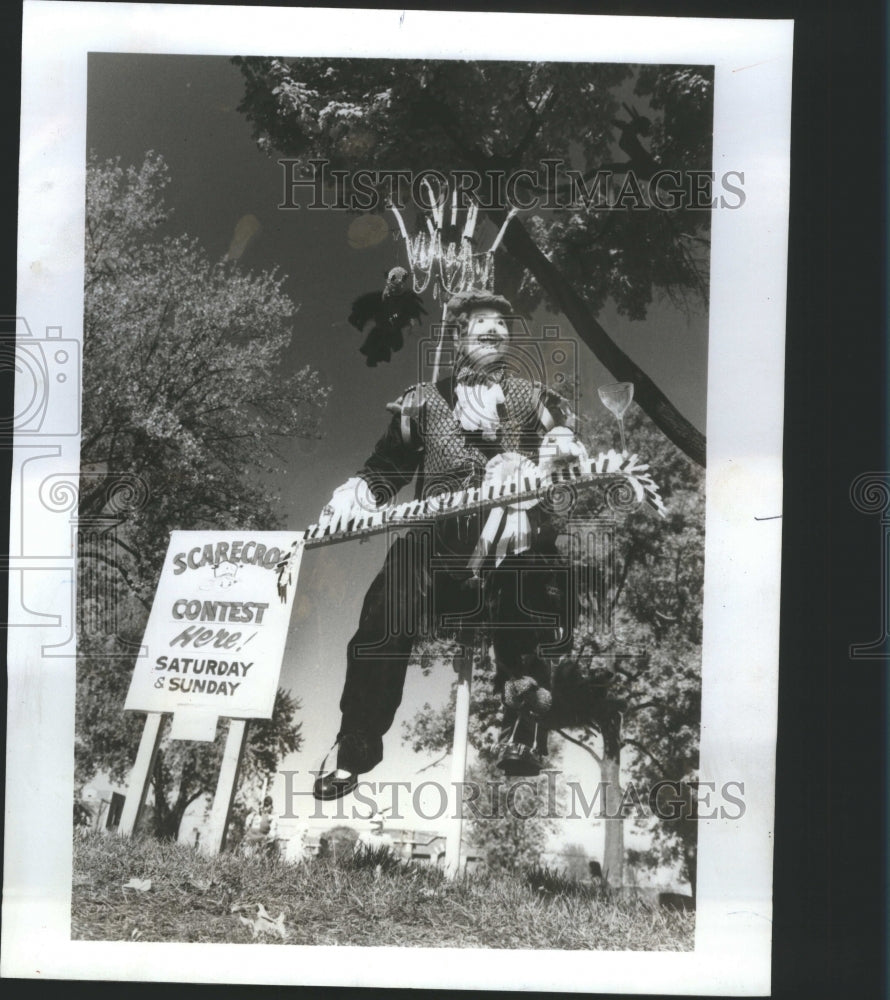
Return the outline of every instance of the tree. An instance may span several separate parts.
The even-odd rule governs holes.
[[[422,172],[435,169],[448,176],[467,171],[482,179],[482,211],[498,230],[508,217],[504,200],[488,197],[508,176],[526,183],[515,187],[516,200],[541,199],[539,212],[526,222],[514,216],[504,232],[505,262],[498,264],[499,289],[528,311],[542,301],[566,316],[580,336],[617,380],[633,381],[637,402],[669,439],[701,466],[705,464],[705,439],[670,402],[654,381],[617,346],[595,317],[609,298],[623,314],[642,319],[655,295],[706,300],[710,214],[697,206],[710,204],[708,176],[698,203],[684,195],[673,208],[658,191],[658,168],[680,171],[683,184],[711,169],[712,71],[707,67],[649,66],[634,72],[627,65],[466,61],[286,59],[248,57],[235,60],[245,78],[245,96],[238,108],[249,118],[261,149],[282,153],[307,170],[313,157],[344,173],[345,186],[356,169]],[[560,161],[566,180],[544,187],[519,172],[540,170],[544,162]],[[619,118],[621,97],[633,76],[636,96],[648,101],[651,120],[625,105],[626,118]],[[595,191],[608,191],[604,204]],[[639,140],[648,134],[649,149]]]
[[[641,508],[628,513],[617,524],[614,551],[596,570],[595,593],[604,606],[575,629],[573,652],[557,666],[554,681],[554,723],[567,731],[567,737],[581,743],[596,760],[606,803],[604,873],[609,882],[620,885],[625,861],[624,832],[626,814],[633,810],[648,827],[653,845],[650,851],[635,853],[636,862],[652,867],[679,860],[682,874],[695,886],[696,824],[686,801],[683,808],[645,817],[621,779],[622,768],[629,774],[634,790],[649,789],[663,781],[682,783],[697,769],[701,705],[701,653],[704,556],[704,486],[700,470],[667,441],[636,406],[626,413],[628,445],[648,461],[668,509],[664,520]],[[608,444],[612,428],[598,420],[586,429],[591,451]],[[589,502],[582,493],[572,515],[583,519]]]
[[[296,310],[275,273],[250,274],[233,261],[210,262],[194,239],[158,234],[169,216],[162,199],[168,171],[161,158],[149,152],[139,170],[90,158],[87,175],[82,463],[121,479],[128,476],[141,482],[151,500],[127,518],[129,548],[143,601],[151,595],[157,570],[171,526],[265,528],[277,523],[280,500],[269,483],[281,469],[280,440],[317,436],[319,415],[328,393],[316,373],[307,367],[289,373],[283,366]],[[100,513],[107,502],[108,478],[83,482],[79,507],[82,518]]]
[[[281,460],[276,441],[315,435],[327,391],[308,366],[289,373],[284,363],[296,306],[282,291],[282,279],[270,273],[250,274],[231,261],[211,262],[194,239],[165,233],[169,215],[162,198],[168,170],[160,157],[150,152],[138,169],[90,157],[87,169],[82,464],[79,499],[78,598],[79,655],[76,708],[76,772],[81,781],[104,769],[115,782],[123,780],[134,758],[140,731],[140,718],[122,712],[134,655],[141,637],[172,528],[269,529],[279,526],[279,499],[269,484]],[[157,834],[175,837],[186,806],[212,790],[222,746],[222,733],[214,744],[164,743],[152,774]],[[300,703],[279,689],[272,719],[251,723],[244,772],[247,781],[272,777],[282,756],[300,747],[300,724],[293,719]]]

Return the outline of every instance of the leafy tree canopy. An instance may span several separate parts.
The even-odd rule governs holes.
[[[282,365],[297,308],[282,290],[283,278],[270,273],[250,274],[231,261],[211,262],[193,238],[159,235],[159,228],[169,215],[162,198],[168,171],[161,157],[150,153],[139,169],[90,158],[87,175],[87,203],[82,462],[117,475],[128,473],[141,478],[151,499],[128,520],[128,533],[139,567],[159,568],[169,529],[210,527],[271,528],[277,523],[280,500],[269,483],[282,464],[276,441],[318,435],[318,420],[328,391],[309,367],[291,373]],[[108,498],[102,488],[90,491],[81,494],[81,514],[98,513]],[[139,572],[140,594],[146,598],[155,585],[151,573]]]
[[[711,170],[712,74],[710,67],[655,66],[632,70],[628,65],[462,61],[297,59],[236,58],[245,79],[244,111],[262,148],[294,158],[309,171],[311,158],[322,158],[351,177],[357,169],[454,172],[471,170],[489,180],[541,169],[545,160],[558,160],[577,173],[577,183],[526,178],[514,191],[542,197],[540,212],[510,222],[498,260],[498,288],[526,311],[543,302],[566,315],[580,336],[617,379],[635,382],[637,401],[669,438],[701,465],[705,460],[704,437],[681,416],[652,379],[624,354],[595,319],[609,298],[628,316],[641,319],[657,294],[690,301],[707,299],[709,214],[686,195],[667,209],[640,208],[640,198],[659,169],[680,171],[682,191],[690,194],[691,172]],[[614,173],[618,197],[604,207],[583,191],[600,170]],[[646,116],[625,104],[631,84],[648,107]],[[488,218],[498,228],[507,216],[503,204],[485,208]],[[705,178],[703,204],[708,204],[710,188]]]

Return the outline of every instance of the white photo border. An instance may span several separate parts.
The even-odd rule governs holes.
[[[57,326],[68,341],[82,340],[87,52],[316,55],[706,64],[715,65],[714,170],[743,170],[746,201],[742,210],[713,212],[707,418],[708,445],[701,780],[744,780],[745,814],[739,821],[702,821],[699,836],[697,916],[694,953],[558,952],[559,961],[542,963],[540,951],[511,951],[505,963],[485,949],[331,948],[72,941],[70,935],[71,829],[75,685],[73,644],[59,646],[59,623],[71,622],[74,581],[70,522],[36,505],[35,487],[47,474],[69,475],[80,466],[77,434],[17,440],[12,489],[6,833],[2,974],[19,977],[237,983],[599,992],[762,995],[770,989],[773,804],[779,635],[784,349],[793,24],[789,21],[80,3],[27,0],[24,4],[17,314],[25,318],[35,339]],[[40,841],[27,831],[34,814],[19,804],[37,800],[41,811]],[[23,513],[29,503],[46,517],[37,525]]]

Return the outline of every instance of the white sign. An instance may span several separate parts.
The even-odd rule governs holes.
[[[147,653],[137,660],[124,709],[173,713],[192,712],[233,718],[271,718],[296,588],[279,593],[276,565],[300,542],[301,535],[290,532],[174,531],[171,538],[143,641]]]

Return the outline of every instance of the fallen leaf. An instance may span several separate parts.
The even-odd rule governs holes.
[[[133,877],[129,882],[124,884],[122,888],[127,889],[132,889],[143,892],[151,890],[152,885],[152,879],[147,879],[141,880]]]
[[[258,903],[256,907],[257,915],[255,919],[242,916],[238,917],[242,923],[250,928],[254,939],[263,935],[277,935],[286,942],[292,933],[284,926],[284,911],[281,912],[277,918],[273,920],[262,904]],[[242,910],[245,907],[237,907]]]

